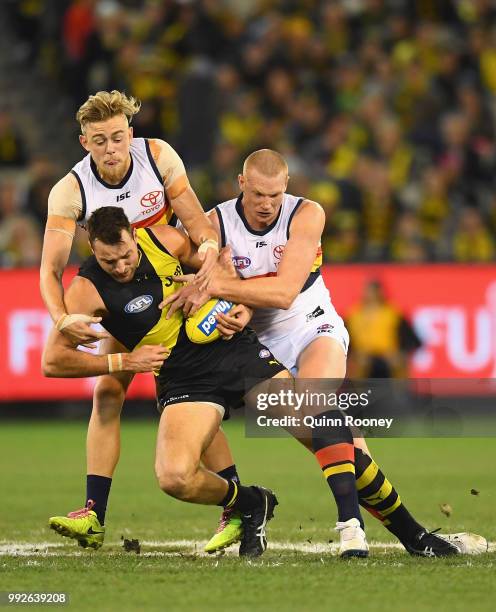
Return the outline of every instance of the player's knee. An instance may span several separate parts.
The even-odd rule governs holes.
[[[105,377],[98,380],[94,390],[94,394],[93,411],[100,417],[109,418],[119,415],[125,398],[125,390],[120,382],[110,377]]]
[[[189,495],[191,491],[194,472],[190,467],[183,465],[183,466],[176,464],[170,466],[157,464],[156,467],[156,476],[160,489],[167,494],[178,499],[188,499]]]

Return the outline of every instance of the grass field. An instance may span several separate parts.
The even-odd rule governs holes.
[[[225,427],[234,448],[241,477],[247,483],[258,482],[276,490],[280,503],[268,533],[272,546],[260,560],[244,561],[231,554],[216,558],[204,556],[200,549],[215,528],[219,509],[184,504],[166,497],[156,486],[153,469],[156,424],[151,421],[123,422],[122,456],[110,496],[105,547],[96,553],[85,551],[46,528],[47,518],[82,506],[84,494],[84,448],[86,424],[81,422],[1,422],[0,591],[67,591],[71,610],[195,610],[218,609],[347,610],[361,608],[365,611],[386,610],[493,610],[496,592],[496,553],[447,559],[416,559],[389,545],[394,540],[374,519],[366,517],[369,542],[375,542],[368,560],[342,561],[333,555],[335,509],[315,459],[290,439],[245,439],[242,422],[228,422]],[[496,477],[494,472],[496,444],[495,439],[373,440],[370,445],[374,455],[414,515],[429,528],[442,527],[444,532],[475,531],[495,542]],[[140,539],[141,554],[123,552],[122,537]],[[454,510],[449,518],[440,513],[439,504],[448,503]],[[471,496],[471,488],[481,493]]]

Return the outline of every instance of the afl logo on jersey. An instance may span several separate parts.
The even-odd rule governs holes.
[[[248,268],[251,264],[251,260],[249,257],[243,256],[236,256],[232,258],[233,262],[234,265],[237,270],[242,270]]]
[[[146,208],[162,204],[164,197],[164,192],[160,190],[156,190],[148,193],[144,195],[141,199],[141,205]]]
[[[129,314],[136,314],[142,312],[151,306],[153,302],[153,297],[150,295],[142,295],[135,298],[129,302],[124,308],[125,312]]]
[[[284,251],[284,245],[277,245],[273,250],[273,254],[275,258],[275,259],[280,260]]]

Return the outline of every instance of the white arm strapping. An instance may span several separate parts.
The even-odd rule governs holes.
[[[57,330],[61,331],[65,328],[78,321],[81,321],[87,323],[91,323],[93,319],[91,316],[83,314],[63,314],[58,320],[55,325]]]
[[[108,365],[108,369],[109,373],[118,372],[122,371],[123,367],[122,353],[117,353],[115,354],[107,354]],[[117,358],[117,366],[114,366],[113,360],[114,356]]]
[[[45,232],[46,231],[54,231],[59,232],[68,236],[72,241],[74,238],[74,234],[66,230],[58,228],[46,228]]]
[[[205,252],[208,248],[214,249],[218,254],[219,252],[219,246],[217,241],[213,239],[208,239],[204,241],[203,241],[198,248],[198,253],[201,254]]]

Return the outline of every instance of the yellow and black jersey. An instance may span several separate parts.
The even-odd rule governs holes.
[[[285,369],[261,343],[252,330],[244,330],[236,335],[229,343],[219,340],[206,344],[195,344],[188,339],[183,323],[183,315],[181,310],[175,312],[171,319],[166,320],[166,312],[157,308],[161,301],[180,287],[173,277],[181,273],[181,265],[158,240],[149,228],[137,229],[138,246],[140,259],[134,278],[128,283],[119,283],[101,269],[94,256],[89,258],[79,270],[79,275],[88,279],[93,283],[102,298],[108,312],[102,321],[103,327],[130,351],[141,345],[163,345],[171,350],[171,354],[164,362],[159,372],[154,372],[158,377],[158,398],[161,406],[178,403],[209,401],[224,406],[237,406],[247,389],[254,384],[253,379],[265,380]],[[251,383],[246,385],[245,376],[250,376]]]
[[[166,320],[166,311],[157,308],[161,301],[180,287],[179,283],[175,282],[174,277],[182,273],[181,266],[177,258],[171,255],[155,236],[152,230],[146,228],[136,230],[140,260],[134,277],[129,283],[121,283],[115,280],[100,267],[94,256],[90,257],[80,268],[79,275],[88,279],[94,284],[104,303],[109,314],[103,318],[102,324],[109,333],[131,351],[141,345],[156,345],[161,344],[171,350],[175,346],[183,320],[182,311],[176,311],[170,320]]]

